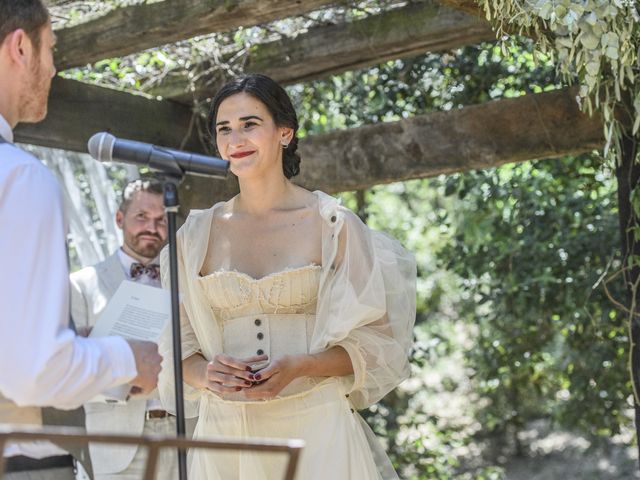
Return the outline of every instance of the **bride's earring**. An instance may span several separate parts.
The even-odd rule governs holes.
[[[287,148],[289,144],[284,140],[282,140],[281,143],[282,147],[285,149]]]

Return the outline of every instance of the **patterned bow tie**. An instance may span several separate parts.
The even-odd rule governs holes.
[[[135,279],[145,274],[152,279],[156,279],[159,278],[160,272],[160,268],[158,264],[150,264],[146,266],[142,264],[137,262],[132,262],[130,269],[130,274],[132,279]]]

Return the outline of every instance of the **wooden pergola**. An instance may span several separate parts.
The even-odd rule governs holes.
[[[374,185],[502,165],[507,163],[580,154],[604,147],[603,118],[584,115],[578,107],[575,89],[565,88],[545,93],[531,94],[448,111],[416,116],[402,121],[381,123],[301,139],[302,173],[294,181],[310,189],[320,189],[330,193],[366,189]],[[251,45],[244,60],[243,71],[265,73],[285,85],[325,78],[330,75],[430,52],[441,52],[496,39],[476,0],[418,0],[346,23],[316,26],[293,38],[283,37],[278,40]],[[182,70],[166,76],[160,83],[143,92],[125,92],[57,77],[53,81],[47,120],[39,124],[21,124],[14,133],[20,142],[86,153],[87,140],[97,131],[108,131],[118,137],[204,153],[209,151],[193,123],[200,114],[193,104],[213,97],[223,76],[209,60],[192,68],[191,72],[208,72],[195,80]],[[348,0],[165,0],[116,8],[97,19],[55,30],[58,39],[57,68],[61,71],[208,34],[232,32],[242,27],[258,26],[327,8],[349,4]],[[622,162],[617,168],[620,221],[623,256],[640,255],[640,243],[634,240],[632,227],[640,223],[630,203],[632,189],[640,182],[640,164],[635,163],[638,139],[628,135],[622,139]],[[213,182],[205,178],[188,176],[181,188],[182,208],[204,208],[237,192],[237,181]],[[633,379],[640,388],[640,322],[631,322]],[[639,283],[640,268],[633,267],[626,286]],[[636,427],[640,433],[640,404],[635,403]],[[47,0],[50,6],[60,6],[74,0]],[[630,306],[635,292],[627,288]],[[637,318],[640,301],[635,300]]]
[[[551,92],[495,101],[446,112],[431,113],[396,122],[384,123],[308,137],[301,141],[302,172],[296,181],[309,188],[334,192],[362,189],[378,184],[501,165],[506,163],[577,154],[599,148],[604,144],[602,120],[581,114],[571,88]],[[418,2],[343,24],[319,26],[297,36],[252,46],[247,56],[244,71],[266,73],[285,85],[308,81],[390,60],[453,49],[495,39],[495,34],[474,0],[442,0]],[[15,136],[19,142],[84,152],[88,138],[97,131],[108,131],[117,136],[170,147],[202,152],[207,150],[193,126],[194,100],[210,98],[220,84],[214,72],[194,83],[184,75],[170,75],[143,95],[114,90],[58,77],[53,80],[48,117],[43,123],[19,125]],[[99,18],[55,31],[58,41],[56,64],[59,71],[202,35],[258,25],[345,3],[325,0],[165,0],[159,2],[120,7]],[[208,179],[189,176],[183,185],[183,206],[199,209],[233,193],[237,187],[233,180],[213,186]],[[52,7],[70,0],[48,0]],[[202,71],[212,70],[205,64],[195,67]]]

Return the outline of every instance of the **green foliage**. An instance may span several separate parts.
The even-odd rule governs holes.
[[[454,231],[454,241],[439,257],[464,280],[463,288],[470,293],[468,308],[476,318],[478,336],[468,358],[483,397],[491,400],[480,416],[485,429],[516,432],[533,418],[551,416],[563,427],[578,428],[592,435],[610,436],[620,431],[630,390],[626,364],[627,333],[624,319],[604,293],[602,279],[609,269],[619,269],[619,260],[613,255],[619,243],[615,201],[615,185],[600,168],[598,158],[585,156],[561,161],[545,161],[453,176],[443,182],[446,193],[459,197],[460,203],[449,221]],[[609,285],[610,290],[620,299],[622,285]]]
[[[530,40],[521,39],[511,45],[505,55],[499,45],[489,43],[468,47],[443,54],[428,54],[411,59],[390,61],[370,69],[346,73],[330,79],[292,86],[288,90],[300,115],[300,135],[317,134],[379,122],[395,121],[436,110],[449,110],[504,97],[516,97],[524,94],[557,88],[554,67],[549,58],[540,55],[537,61],[534,57],[534,45]]]

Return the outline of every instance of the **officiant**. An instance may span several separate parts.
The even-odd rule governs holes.
[[[122,201],[116,214],[115,221],[123,233],[123,245],[104,261],[71,274],[72,314],[79,331],[89,331],[123,281],[128,280],[160,288],[158,256],[167,239],[167,226],[163,202],[163,185],[155,179],[145,179],[132,181],[124,189]],[[91,433],[98,432],[172,436],[176,434],[176,418],[163,409],[156,391],[145,397],[132,397],[125,404],[117,403],[93,402],[85,404],[87,432]],[[90,452],[96,480],[138,480],[143,476],[147,453],[145,448],[133,445],[90,444]],[[165,449],[159,457],[156,479],[174,480],[178,477],[176,453]]]

